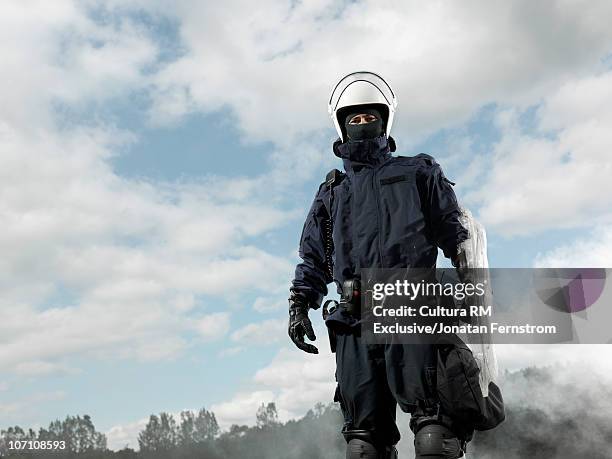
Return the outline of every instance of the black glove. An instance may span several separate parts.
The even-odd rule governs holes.
[[[309,340],[314,341],[316,338],[310,319],[308,317],[308,313],[309,305],[301,297],[292,295],[289,301],[289,322],[288,333],[291,339],[299,349],[309,353],[318,354],[318,349],[313,345],[304,342],[304,336],[307,336]]]
[[[457,247],[457,252],[451,260],[452,264],[456,269],[459,281],[463,283],[467,283],[470,282],[473,276],[473,269],[468,267],[467,256],[466,252],[464,248],[460,246]]]
[[[465,284],[475,284],[474,276],[475,272],[474,268],[470,268],[468,265],[466,250],[462,247],[458,246],[456,256],[452,259],[452,263],[455,268],[460,283]],[[468,298],[466,297],[463,301],[455,300],[455,307],[469,311]],[[473,323],[473,318],[469,314],[466,316],[460,316],[460,320],[465,323]]]

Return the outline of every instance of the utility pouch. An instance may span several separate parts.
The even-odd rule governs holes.
[[[323,320],[326,321],[333,311],[338,307],[339,303],[334,300],[327,300],[323,305],[322,312]],[[332,327],[327,326],[328,335],[329,339],[331,352],[334,353],[336,352],[337,337],[336,333]],[[330,304],[332,304],[331,309],[329,307]]]
[[[349,315],[359,318],[361,314],[361,285],[359,279],[350,279],[344,281],[342,288],[342,293],[339,306],[343,308]]]
[[[359,279],[350,279],[343,282],[342,294],[339,302],[335,300],[328,300],[324,302],[322,310],[324,320],[327,327],[330,341],[330,346],[333,353],[336,349],[337,335],[354,334],[360,335],[360,284]]]
[[[489,430],[500,424],[505,418],[504,404],[500,389],[494,382],[489,382],[488,396],[484,398],[479,382],[480,370],[468,346],[457,338],[457,342],[452,344],[441,344],[437,346],[437,393],[442,411],[449,415],[456,422],[467,424],[478,430]]]

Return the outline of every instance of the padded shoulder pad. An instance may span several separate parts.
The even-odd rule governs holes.
[[[434,158],[430,155],[423,153],[420,153],[414,157],[422,160],[428,164],[430,166],[434,166],[432,165],[437,164]]]
[[[420,153],[414,156],[406,156],[398,155],[393,158],[408,160],[414,163],[420,164],[424,164],[431,167],[438,164],[436,160],[431,156],[424,153]]]
[[[337,169],[333,169],[327,173],[325,181],[322,185],[327,186],[325,187],[331,188],[338,184],[344,178],[346,174],[343,173]]]

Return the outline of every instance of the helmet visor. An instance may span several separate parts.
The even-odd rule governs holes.
[[[371,72],[363,71],[358,71],[347,75],[339,81],[332,91],[329,101],[328,106],[330,114],[337,110],[339,101],[346,89],[353,83],[360,81],[368,82],[378,89],[389,107],[392,109],[396,108],[397,103],[395,95],[387,82],[379,75]]]

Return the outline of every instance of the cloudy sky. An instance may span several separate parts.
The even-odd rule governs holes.
[[[612,3],[605,0],[560,1],[374,2],[261,0],[255,8],[247,1],[12,1],[0,5],[0,249],[0,429],[14,424],[35,428],[67,415],[90,413],[98,429],[107,433],[110,447],[137,446],[135,436],[150,413],[206,407],[215,411],[222,426],[251,422],[261,402],[276,401],[283,419],[300,416],[316,402],[331,400],[334,368],[320,320],[316,320],[322,354],[311,357],[293,350],[286,336],[286,298],[302,222],[319,183],[330,168],[341,166],[329,149],[336,135],[326,112],[326,100],[335,81],[350,71],[365,69],[381,73],[398,93],[399,107],[393,134],[402,155],[426,152],[436,157],[456,186],[460,200],[473,211],[488,229],[492,267],[570,266],[609,266],[612,259],[612,179],[612,28]],[[499,351],[503,368],[561,360],[612,357],[607,348],[505,347]]]

